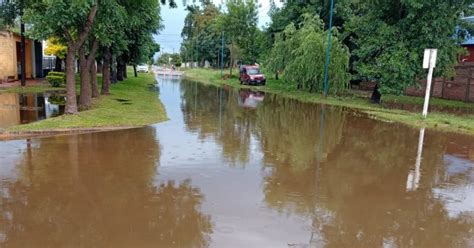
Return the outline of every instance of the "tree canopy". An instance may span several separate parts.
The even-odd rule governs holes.
[[[126,64],[135,65],[150,61],[153,56],[159,49],[159,45],[154,42],[153,35],[158,33],[162,26],[162,21],[160,16],[161,4],[167,4],[171,7],[176,7],[176,2],[172,0],[91,0],[77,1],[55,0],[33,0],[27,2],[21,9],[24,13],[24,20],[29,24],[32,36],[37,39],[47,39],[53,37],[57,43],[66,45],[66,76],[68,95],[68,99],[76,99],[75,80],[75,61],[79,58],[81,86],[80,107],[87,109],[91,103],[91,98],[99,96],[96,78],[95,60],[103,64],[103,94],[108,94],[108,87],[111,78],[121,80],[127,76],[126,69]],[[9,18],[13,13],[17,13],[18,1],[6,1],[2,6],[1,10],[2,16],[1,20],[2,25],[9,25],[14,18]],[[78,108],[74,100],[67,101],[66,113],[72,114],[77,112]],[[52,54],[61,51],[56,49]]]
[[[474,1],[448,1],[436,0],[426,1],[422,0],[394,1],[375,1],[361,2],[346,25],[347,32],[351,35],[355,48],[352,54],[356,61],[355,69],[359,78],[379,82],[382,92],[402,93],[407,86],[415,85],[419,79],[424,77],[426,72],[422,69],[423,50],[427,48],[439,48],[436,75],[450,75],[459,55],[463,53],[463,49],[459,45],[460,40],[455,39],[456,33],[462,23],[461,19],[465,11],[470,9]]]
[[[436,72],[437,76],[443,76],[452,75],[454,65],[458,63],[458,57],[465,52],[459,45],[465,35],[457,33],[472,30],[472,26],[463,21],[463,16],[473,13],[473,1],[411,0],[384,0],[376,1],[342,0],[336,1],[334,13],[334,24],[339,41],[349,48],[350,54],[350,64],[347,68],[353,75],[355,79],[378,82],[382,92],[396,93],[400,94],[409,86],[417,85],[420,79],[424,78],[426,72],[421,68],[423,56],[424,48],[439,48],[439,54]],[[274,6],[270,10],[271,22],[266,31],[273,41],[272,51],[267,58],[269,68],[275,72],[284,68],[293,55],[280,37],[288,36],[287,26],[292,24],[295,30],[303,29],[305,25],[305,13],[316,14],[324,21],[323,28],[327,29],[329,6],[329,1],[318,1],[303,0],[301,1],[287,1],[281,9]],[[331,58],[331,67],[345,67],[346,60],[340,61],[335,57]],[[313,58],[320,64],[322,58],[314,54]],[[300,65],[301,74],[309,72]],[[281,52],[287,55],[278,57]],[[312,76],[317,76],[315,71]],[[292,78],[296,80],[302,78]]]
[[[313,16],[309,14],[304,14],[304,20],[302,21],[300,29],[296,29],[295,25],[291,24],[286,27],[284,31],[277,39],[267,59],[266,67],[271,70],[276,72],[281,71],[285,76],[285,80],[289,82],[294,82],[298,88],[313,92],[322,90],[322,85],[324,73],[325,53],[327,45],[327,31],[324,31],[324,25],[321,19],[317,16]],[[335,93],[347,87],[350,77],[348,73],[349,61],[349,52],[347,47],[338,40],[338,33],[334,31],[333,38],[333,44],[331,48],[331,57],[332,59],[329,73],[329,77],[331,82],[330,88],[331,92]]]

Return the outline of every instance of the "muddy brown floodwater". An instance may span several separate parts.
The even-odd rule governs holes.
[[[63,114],[65,109],[65,92],[53,92],[20,94],[16,93],[0,93],[0,129],[38,121],[48,118],[55,117]]]
[[[160,97],[166,108],[170,121],[141,129],[0,142],[0,247],[290,247],[474,247],[474,137],[414,129],[398,124],[378,122],[345,108],[303,103],[269,94],[209,86],[194,83],[159,79]]]

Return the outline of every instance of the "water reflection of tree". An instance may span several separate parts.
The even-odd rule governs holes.
[[[325,160],[327,156],[336,146],[340,142],[347,112],[340,108],[302,103],[294,100],[271,96],[266,98],[265,102],[259,110],[258,127],[261,133],[261,144],[264,155],[264,161],[267,167],[272,168],[272,173],[266,178],[265,197],[268,204],[282,211],[286,210],[295,211],[304,215],[312,213],[315,207],[315,178],[318,174],[318,163]],[[308,201],[302,202],[297,199],[303,199]]]
[[[443,168],[442,156],[444,152],[445,140],[442,135],[428,135],[425,141],[423,165],[422,186],[416,192],[406,192],[406,183],[408,171],[412,166],[416,157],[418,131],[367,119],[350,117],[347,121],[340,142],[330,150],[326,160],[321,163],[318,171],[318,163],[312,162],[302,169],[291,169],[298,164],[287,162],[295,160],[294,156],[302,156],[294,151],[280,149],[279,159],[274,159],[274,155],[270,154],[272,169],[266,180],[265,194],[267,203],[277,209],[313,219],[313,230],[324,238],[326,247],[379,247],[385,244],[401,247],[465,247],[472,223],[465,219],[449,217],[441,201],[433,198],[431,188]],[[330,223],[325,215],[329,212],[331,216]]]
[[[266,97],[265,101],[258,110],[258,127],[261,134],[261,142],[265,157],[265,162],[276,165],[283,164],[289,166],[293,169],[303,169],[309,167],[317,161],[323,161],[327,155],[337,144],[341,139],[346,113],[342,108],[304,103],[290,99],[271,95]],[[322,150],[320,150],[320,135],[322,139]],[[319,132],[322,124],[324,128],[324,132]],[[325,119],[321,122],[323,113]]]
[[[200,213],[199,208],[203,199],[203,194],[188,181],[177,183],[170,181],[153,187],[153,180],[160,153],[159,145],[155,139],[154,129],[146,128],[127,131],[60,137],[37,140],[19,166],[22,174],[17,181],[0,183],[3,193],[0,197],[0,231],[6,238],[2,245],[9,247],[206,247],[209,243],[209,235],[212,231],[210,216]]]
[[[221,88],[210,86],[206,86],[198,83],[188,82],[182,82],[181,87],[183,96],[182,109],[186,126],[190,131],[198,133],[201,139],[212,138],[220,145],[223,151],[223,155],[233,164],[237,162],[245,164],[249,160],[251,139],[253,127],[256,119],[255,110],[247,109],[238,106],[237,92],[231,89],[225,90]]]

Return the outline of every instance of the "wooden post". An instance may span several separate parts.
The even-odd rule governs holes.
[[[470,91],[472,79],[472,68],[470,65],[468,70],[469,74],[469,77],[468,78],[466,88],[465,86],[466,91],[465,96],[465,101],[468,102],[470,101]]]
[[[446,82],[446,77],[443,77],[442,85],[441,94],[441,98],[444,99],[445,86]]]

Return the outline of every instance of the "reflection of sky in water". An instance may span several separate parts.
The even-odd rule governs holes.
[[[0,144],[0,181],[8,179],[9,180],[15,180],[17,176],[16,175],[16,165],[18,164],[19,160],[23,158],[25,150],[26,150],[27,142],[24,140],[19,140],[17,141],[5,141]]]
[[[45,97],[45,104],[46,118],[49,118],[58,116],[60,114],[59,105],[53,104],[49,102],[49,98],[47,97]]]
[[[464,213],[469,213],[474,214],[474,162],[466,159],[457,157],[450,155],[444,155],[444,161],[446,169],[446,172],[443,184],[433,189],[433,193],[435,197],[443,201],[446,209],[451,218],[455,218]]]

